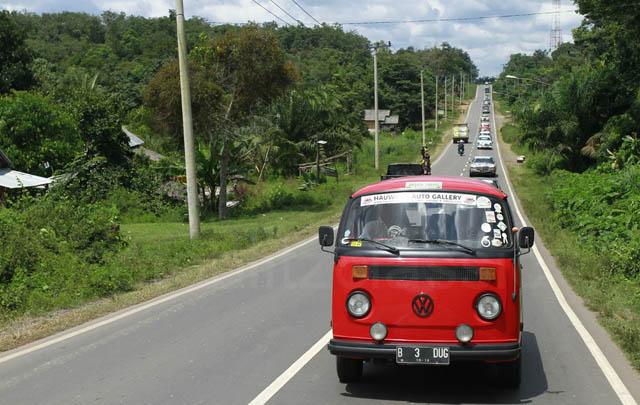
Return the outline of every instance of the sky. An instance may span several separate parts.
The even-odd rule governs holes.
[[[197,16],[213,23],[237,23],[274,21],[280,25],[287,23],[295,25],[299,21],[309,28],[318,23],[342,24],[345,31],[354,31],[373,42],[390,40],[393,51],[411,46],[415,49],[431,48],[444,42],[468,52],[475,65],[479,68],[480,76],[497,76],[502,70],[510,55],[516,53],[531,54],[538,49],[550,49],[550,36],[554,12],[553,0],[513,0],[505,1],[483,0],[183,0],[186,17]],[[27,11],[39,14],[69,11],[98,15],[107,10],[145,17],[168,16],[168,10],[177,8],[174,0],[2,0],[0,8],[12,11]],[[560,0],[560,12],[557,16],[563,42],[572,42],[571,30],[580,25],[583,17],[573,11],[577,8],[571,0]],[[506,18],[477,18],[528,14],[547,13]]]

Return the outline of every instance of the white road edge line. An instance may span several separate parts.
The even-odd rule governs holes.
[[[263,405],[268,401],[292,378],[322,349],[328,344],[332,336],[332,330],[330,330],[321,338],[277,378],[257,396],[248,405]]]
[[[316,240],[318,236],[313,236],[273,255],[258,261],[228,272],[205,281],[159,297],[119,314],[111,316],[107,315],[106,319],[88,325],[79,329],[68,332],[56,337],[45,338],[39,343],[28,345],[22,349],[16,349],[1,357],[0,358],[0,364],[50,346],[87,332],[94,330],[155,306],[204,288],[241,273],[251,270],[268,262],[276,259],[292,251]]]
[[[568,317],[574,327],[580,336],[621,402],[623,405],[637,405],[637,403],[591,335],[570,306],[555,279],[536,246],[534,245],[532,249],[558,302]],[[500,148],[498,143],[498,153],[500,162],[510,194],[515,195],[511,186],[508,175],[501,157]],[[523,226],[527,225],[516,203],[514,202],[514,206],[517,214]],[[497,137],[497,128],[495,124],[495,113],[492,101],[491,105],[493,125],[496,131],[496,139]]]

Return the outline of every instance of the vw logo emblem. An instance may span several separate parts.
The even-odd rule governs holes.
[[[425,294],[419,294],[414,298],[412,302],[412,306],[413,312],[417,315],[421,317],[425,317],[431,314],[434,308],[434,304],[432,298]]]

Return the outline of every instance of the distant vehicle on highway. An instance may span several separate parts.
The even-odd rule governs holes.
[[[348,200],[335,236],[333,226],[321,226],[318,233],[321,248],[333,255],[332,314],[332,338],[328,345],[329,352],[336,356],[337,374],[341,383],[359,381],[363,373],[363,363],[434,366],[462,365],[466,362],[478,362],[497,369],[496,383],[511,388],[518,387],[521,379],[522,357],[521,274],[519,256],[533,245],[534,230],[526,227],[517,230],[505,193],[484,182],[457,177],[436,177],[414,176],[387,180],[369,185],[355,192]],[[331,251],[326,248],[335,245],[335,249]]]
[[[468,124],[464,123],[460,123],[462,124],[454,124],[453,127],[453,133],[452,142],[455,143],[462,142],[467,143],[469,140],[469,129]]]
[[[399,177],[421,175],[425,174],[424,172],[423,165],[419,164],[407,163],[394,163],[388,165],[386,174],[381,176],[381,180],[386,180]]]
[[[475,156],[472,160],[469,169],[470,178],[476,175],[485,175],[496,176],[496,165],[493,157],[489,156]]]
[[[486,136],[481,136],[483,137],[478,137],[476,144],[476,148],[479,149],[491,149],[493,148],[493,144],[491,138]]]

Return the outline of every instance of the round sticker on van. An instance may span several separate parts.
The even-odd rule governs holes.
[[[484,247],[490,247],[491,243],[491,242],[488,236],[484,236],[481,241],[481,245]]]
[[[491,208],[491,203],[489,199],[485,197],[478,197],[476,201],[477,208]]]
[[[482,231],[486,233],[492,232],[491,231],[491,225],[487,223],[483,223],[481,227]]]

